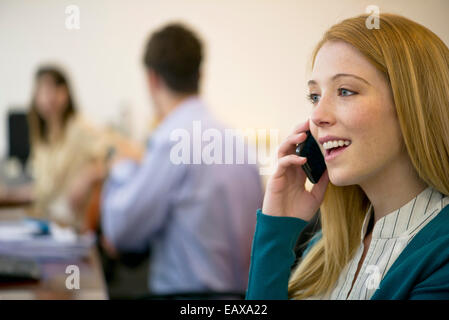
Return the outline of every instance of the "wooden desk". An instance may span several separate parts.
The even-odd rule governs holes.
[[[5,191],[5,187],[1,184],[1,180],[0,183],[0,209],[4,208],[19,207],[28,207],[32,204],[30,200],[26,200],[19,196],[7,194],[7,191]]]
[[[97,248],[93,247],[90,251],[88,256],[81,260],[68,260],[40,262],[42,273],[42,279],[38,282],[34,283],[0,284],[0,300],[7,299],[30,300],[30,299],[45,300],[88,300],[92,299],[97,300],[101,300],[108,299],[107,290],[100,258]],[[66,269],[70,265],[75,265],[79,267],[80,275],[80,289],[66,289],[66,280],[69,275],[65,273]],[[9,209],[0,210],[0,221],[2,216],[9,220],[14,216],[19,218],[23,213]]]
[[[34,283],[6,284],[0,284],[0,300],[8,299],[21,300],[104,300],[108,298],[102,268],[97,249],[93,248],[87,258],[81,261],[47,262],[41,264],[43,274],[41,281]],[[67,265],[78,265],[80,272],[80,289],[66,289],[66,280],[69,275],[65,273]]]
[[[31,203],[30,201],[26,201],[13,199],[4,198],[0,196],[0,209],[3,208],[8,208],[15,207],[13,208],[22,207],[27,207],[31,205]]]

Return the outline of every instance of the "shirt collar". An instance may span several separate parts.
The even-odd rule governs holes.
[[[444,195],[434,188],[429,186],[419,194],[407,203],[398,209],[388,214],[377,221],[374,226],[372,233],[372,239],[381,238],[386,239],[399,237],[409,235],[415,232],[420,225],[433,213],[437,210],[442,208],[442,200]],[[361,241],[364,239],[370,219],[373,214],[373,206],[370,204],[363,223],[361,234]]]
[[[158,127],[153,132],[148,140],[148,146],[153,145],[158,142],[162,142],[169,141],[170,134],[173,130],[178,128],[182,128],[186,120],[194,117],[203,106],[202,102],[198,96],[192,96],[182,101],[170,114],[168,114]]]

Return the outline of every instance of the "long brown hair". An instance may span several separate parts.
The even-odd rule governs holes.
[[[30,138],[32,144],[47,143],[48,141],[48,127],[45,121],[39,113],[37,109],[36,101],[37,89],[39,80],[44,76],[50,76],[57,86],[63,86],[66,88],[68,97],[67,104],[62,116],[62,126],[64,131],[68,120],[76,114],[76,109],[67,78],[64,73],[60,68],[53,66],[43,66],[38,69],[35,76],[35,89],[31,104],[30,110],[28,114],[28,120],[30,128]]]
[[[423,181],[443,194],[449,195],[449,106],[449,49],[433,32],[421,25],[401,16],[390,14],[380,14],[380,29],[368,29],[365,25],[367,14],[345,20],[331,27],[318,44],[313,55],[313,62],[320,48],[328,41],[343,41],[350,44],[360,51],[373,65],[385,75],[391,88],[401,131],[407,151],[415,170]],[[322,237],[313,247],[293,272],[289,282],[289,296],[295,300],[330,293],[343,269],[353,256],[360,243],[360,232],[365,214],[369,206],[369,201],[361,188],[357,185],[340,187],[329,183],[323,202],[320,207],[322,223]]]

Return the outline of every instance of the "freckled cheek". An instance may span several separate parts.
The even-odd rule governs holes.
[[[351,139],[359,142],[364,140],[368,137],[371,137],[377,126],[378,120],[376,119],[376,115],[372,114],[360,109],[354,108],[350,112],[346,112],[340,115],[340,120],[345,130],[346,135]]]
[[[384,162],[391,158],[392,154],[396,148],[398,143],[397,134],[397,130],[395,120],[381,110],[372,107],[371,112],[365,112],[361,110],[357,112],[353,111],[350,115],[348,114],[346,124],[348,131],[348,136],[354,141],[354,147],[351,154],[351,165],[353,168],[363,166],[361,167],[368,168]]]
[[[354,106],[350,111],[340,115],[340,120],[343,126],[344,130],[343,134],[351,139],[353,144],[351,155],[352,160],[357,163],[363,160],[364,162],[368,158],[372,158],[379,141],[379,135],[381,132],[381,120],[375,112],[367,112],[371,109],[367,106]]]

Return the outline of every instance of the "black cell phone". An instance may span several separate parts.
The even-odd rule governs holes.
[[[317,183],[326,169],[325,161],[319,146],[316,141],[313,137],[310,131],[306,131],[307,136],[306,140],[302,143],[297,145],[296,152],[297,156],[306,157],[307,161],[302,167],[306,174],[308,178],[313,184]]]

